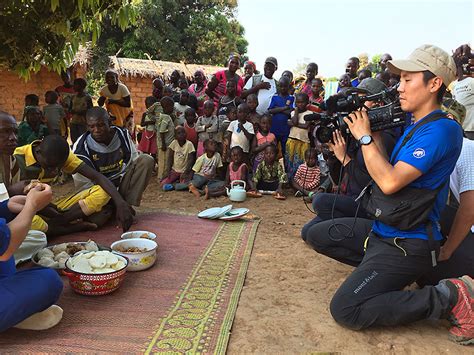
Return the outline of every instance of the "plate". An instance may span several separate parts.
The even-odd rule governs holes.
[[[221,212],[221,208],[219,207],[214,207],[202,211],[196,215],[200,218],[206,218],[210,219],[217,215]]]
[[[233,206],[230,204],[221,208],[219,213],[211,218],[213,219],[217,219],[223,216],[230,211],[231,211]]]
[[[228,221],[231,220],[239,219],[240,218],[247,214],[249,211],[249,209],[247,208],[238,208],[230,210],[221,217],[219,219]]]
[[[231,210],[232,209],[232,205],[227,205],[223,207],[213,207],[200,212],[198,215],[199,218],[215,219],[220,217]]]

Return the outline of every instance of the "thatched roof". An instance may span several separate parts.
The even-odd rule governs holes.
[[[128,58],[122,58],[114,56],[110,56],[110,63],[111,67],[118,71],[120,75],[133,77],[137,76],[154,78],[155,77],[159,77],[168,78],[174,70],[177,70],[184,73],[187,78],[193,76],[194,72],[199,69],[203,70],[207,77],[212,75],[216,72],[225,68],[217,66],[193,64],[185,64],[183,61],[178,63],[147,59],[149,60]]]

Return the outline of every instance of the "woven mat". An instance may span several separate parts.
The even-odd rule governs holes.
[[[96,297],[78,295],[70,289],[67,278],[63,277],[65,288],[58,304],[64,309],[64,318],[59,325],[49,330],[38,332],[12,329],[0,335],[0,348],[2,352],[27,353],[36,352],[126,353],[161,352],[184,353],[225,353],[234,316],[247,268],[259,220],[248,219],[230,222],[203,220],[194,216],[164,213],[148,213],[140,216],[139,224],[133,226],[132,230],[148,230],[156,233],[159,246],[157,264],[149,270],[127,273],[124,283],[115,293]],[[114,227],[108,227],[97,232],[72,235],[53,241],[84,241],[90,238],[101,244],[109,245],[120,237],[120,231]]]

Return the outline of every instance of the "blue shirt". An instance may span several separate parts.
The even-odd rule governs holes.
[[[272,115],[272,122],[270,132],[277,135],[289,136],[290,128],[288,124],[288,120],[290,116],[284,113],[280,113]],[[276,94],[272,97],[268,110],[275,108],[288,106],[292,108],[294,107],[294,101],[295,99],[293,95],[283,96]]]
[[[440,213],[445,206],[449,189],[449,177],[455,166],[461,151],[463,135],[461,126],[452,119],[441,119],[425,125],[416,131],[412,138],[403,146],[396,156],[392,156],[391,161],[394,166],[398,161],[402,161],[420,170],[424,174],[407,186],[416,188],[435,189],[442,184],[446,184],[437,195],[434,207],[429,215],[429,219],[434,222],[433,234],[435,240],[441,240],[442,238],[438,222],[440,218]],[[373,231],[380,236],[390,238],[394,237],[428,239],[425,224],[411,231],[403,231],[375,220],[373,227]],[[395,146],[394,153],[395,153],[406,135],[429,114],[418,122],[407,127]],[[441,112],[440,109],[430,113]]]
[[[7,250],[10,244],[11,233],[7,223],[15,217],[9,210],[7,205],[8,201],[7,199],[6,201],[0,202],[0,255],[3,255]],[[9,260],[5,261],[0,261],[0,278],[11,275],[15,272],[15,262],[13,256]]]

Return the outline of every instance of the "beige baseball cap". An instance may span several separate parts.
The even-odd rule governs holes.
[[[407,60],[391,60],[387,62],[387,66],[390,72],[400,75],[401,71],[414,72],[429,71],[441,78],[446,87],[453,81],[456,79],[456,66],[452,56],[439,47],[433,45],[425,44],[415,49],[410,55]]]

